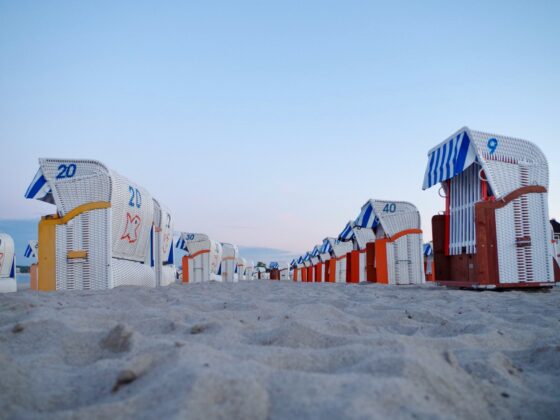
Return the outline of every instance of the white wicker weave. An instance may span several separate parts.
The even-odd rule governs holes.
[[[11,236],[5,233],[0,233],[0,293],[17,292],[16,271],[16,264],[15,247],[13,239]]]
[[[238,282],[238,276],[236,272],[236,263],[239,253],[237,246],[230,244],[226,243],[222,243],[223,252],[221,266],[222,277],[223,281],[228,282]]]

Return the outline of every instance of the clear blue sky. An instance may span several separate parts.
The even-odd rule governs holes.
[[[0,219],[27,219],[53,211],[51,206],[22,198],[36,170],[38,157],[96,158],[144,186],[173,210],[177,229],[205,232],[217,239],[248,246],[269,246],[303,253],[328,235],[338,235],[347,220],[356,217],[367,198],[400,199],[415,202],[422,212],[426,238],[431,237],[430,217],[444,206],[436,191],[421,191],[427,150],[462,126],[525,138],[536,142],[547,154],[551,169],[551,216],[560,217],[560,151],[557,124],[560,113],[560,1],[382,1],[223,1],[92,1],[0,1]]]

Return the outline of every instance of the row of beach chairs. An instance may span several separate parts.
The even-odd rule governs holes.
[[[560,236],[555,236],[548,219],[548,163],[540,149],[529,141],[471,130],[465,126],[429,151],[423,190],[437,186],[445,206],[444,211],[431,219],[433,243],[423,245],[420,215],[415,205],[405,201],[367,200],[356,219],[349,221],[338,237],[327,237],[318,245],[289,264],[272,262],[267,271],[240,257],[236,246],[212,241],[207,235],[182,233],[176,246],[186,253],[179,265],[175,263],[173,222],[171,212],[145,189],[97,161],[89,160],[40,159],[38,171],[26,193],[26,198],[47,202],[57,207],[54,214],[42,217],[38,227],[38,242],[29,243],[28,251],[39,259],[31,273],[31,287],[43,291],[108,289],[123,285],[164,286],[179,280],[186,282],[250,280],[256,278],[310,282],[371,282],[400,285],[424,283],[427,279],[447,286],[485,288],[550,286],[560,280],[559,247]],[[14,291],[16,287],[14,242],[7,234],[0,236],[0,291]]]
[[[413,204],[402,201],[370,200],[363,206],[357,218],[349,222],[337,237],[328,237],[310,251],[293,260],[289,267],[289,276],[293,281],[310,282],[373,282],[385,284],[419,284],[427,280],[454,287],[495,288],[547,287],[560,280],[560,235],[555,235],[549,223],[548,208],[548,194],[549,174],[546,157],[536,145],[525,140],[477,131],[464,127],[429,151],[423,186],[424,190],[437,186],[444,201],[445,210],[432,218],[432,242],[422,245],[422,233],[419,212]]]

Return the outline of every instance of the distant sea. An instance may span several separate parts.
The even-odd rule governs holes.
[[[30,281],[30,274],[28,273],[17,273],[17,283],[23,285],[29,285]]]
[[[16,261],[17,265],[27,266],[35,262],[36,258],[27,258],[23,255],[30,240],[37,240],[37,234],[38,219],[35,220],[0,220],[0,232],[4,232],[9,234],[13,237],[16,248]],[[272,248],[245,246],[239,246],[240,255],[250,261],[257,262],[261,261],[267,263],[271,261],[281,262],[284,261],[288,262],[299,256],[295,253],[290,251]],[[178,249],[175,249],[176,261],[180,261],[182,254]],[[29,282],[29,276],[27,276],[25,281]],[[178,232],[176,232],[175,241],[178,236]]]

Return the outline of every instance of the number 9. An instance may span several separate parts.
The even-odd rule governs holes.
[[[487,143],[487,146],[490,151],[490,153],[492,156],[495,152],[498,146],[498,140],[495,138],[490,138]]]

